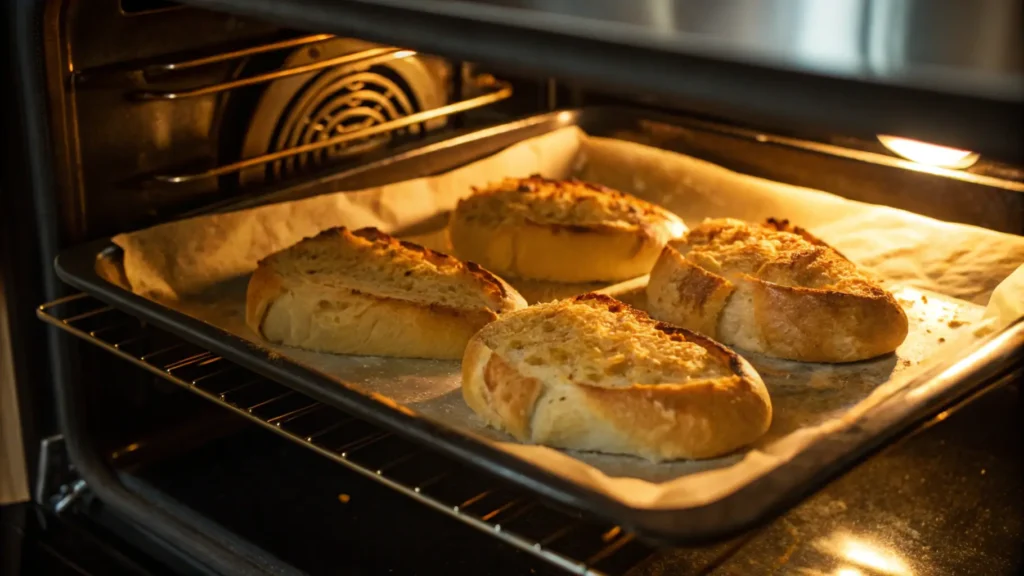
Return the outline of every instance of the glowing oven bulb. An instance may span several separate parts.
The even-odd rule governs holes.
[[[978,153],[946,147],[904,138],[886,135],[878,135],[879,141],[887,148],[902,157],[917,163],[944,168],[963,169],[972,165],[980,158]]]

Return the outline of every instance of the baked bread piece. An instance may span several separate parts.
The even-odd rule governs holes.
[[[503,429],[518,440],[571,449],[635,455],[655,461],[716,457],[757,440],[769,427],[772,413],[769,395],[760,377],[745,360],[719,343],[689,331],[653,320],[645,313],[604,295],[587,294],[570,299],[538,305],[503,316],[477,333],[467,346],[462,365],[462,391],[467,404],[492,427]]]
[[[474,264],[390,237],[374,228],[356,229],[332,228],[261,260],[248,284],[245,319],[249,327],[268,341],[319,351],[347,354],[460,359],[470,336],[501,314],[527,306],[522,297],[502,280]]]
[[[754,224],[732,219],[710,219],[689,231],[683,239],[666,246],[653,270],[647,288],[648,310],[656,318],[703,333],[722,342],[756,352],[787,359],[814,362],[847,362],[865,359],[894,351],[908,334],[908,317],[891,294],[863,275],[854,264],[819,239],[785,221],[770,219],[764,224]]]
[[[451,217],[449,232],[454,253],[463,259],[474,261],[503,276],[560,282],[596,282],[625,280],[648,273],[666,242],[681,235],[687,229],[678,217],[664,209],[629,195],[600,186],[575,180],[559,181],[535,175],[527,178],[509,178],[482,189],[474,189],[473,195],[459,201]]]

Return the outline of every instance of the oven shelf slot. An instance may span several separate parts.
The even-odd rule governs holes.
[[[249,168],[322,149],[340,145],[422,123],[490,105],[511,97],[513,90],[510,84],[496,79],[488,75],[480,75],[475,80],[476,86],[486,92],[481,95],[433,109],[415,113],[365,128],[322,140],[246,159],[199,172],[175,174],[161,174],[153,177],[156,181],[172,184],[184,183],[227,175]]]
[[[655,550],[638,542],[619,527],[594,526],[554,510],[490,478],[468,471],[446,458],[281,385],[256,375],[219,357],[134,318],[82,293],[40,306],[36,315],[42,320],[223,407],[248,420],[447,515],[570,572],[586,576],[621,574],[650,556]],[[412,463],[426,460],[431,468],[428,474],[413,479],[405,468]],[[127,336],[138,345],[129,352],[117,344]],[[159,358],[173,350],[180,351],[170,363]],[[119,327],[115,330],[104,330],[104,326]]]

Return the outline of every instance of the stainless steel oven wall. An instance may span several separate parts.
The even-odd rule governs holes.
[[[92,0],[49,4],[47,24],[54,39],[49,52],[51,104],[63,121],[57,141],[63,143],[62,204],[68,206],[66,223],[78,239],[130,229],[217,200],[268,179],[281,180],[337,160],[411,138],[446,125],[442,118],[337,146],[232,173],[171,181],[166,175],[201,173],[209,168],[303,144],[444,105],[450,100],[451,66],[442,59],[421,55],[405,56],[367,42],[321,34],[297,34],[266,23],[166,3]]]
[[[1024,150],[1024,116],[1021,112],[1024,83],[1020,22],[1024,5],[1018,0],[916,0],[846,0],[836,3],[778,0],[732,2],[651,0],[639,2],[604,0],[565,2],[526,0],[362,0],[358,2],[324,2],[320,0],[278,0],[270,3],[241,0],[183,0],[188,4],[275,20],[302,29],[356,35],[373,41],[394,42],[439,54],[584,81],[601,89],[666,96],[685,102],[690,109],[779,126],[823,127],[831,132],[869,137],[882,132],[966,149],[1018,163]]]

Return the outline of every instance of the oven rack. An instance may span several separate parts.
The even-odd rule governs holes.
[[[468,80],[478,95],[431,109],[418,111],[404,116],[334,136],[197,171],[153,175],[151,179],[166,184],[180,184],[223,176],[311,152],[360,140],[487,106],[512,97],[512,85],[487,74],[480,74]],[[305,64],[284,66],[275,70],[229,80],[170,90],[140,89],[129,91],[126,97],[139,101],[172,101],[211,95],[262,84],[330,68],[355,71],[417,56],[416,51],[391,46],[377,46]],[[242,48],[171,60],[143,63],[131,69],[117,71],[129,77],[158,80],[169,74],[237,60],[257,55],[311,46],[336,39],[332,34],[314,34],[264,42]],[[73,77],[75,84],[82,84],[106,71],[102,69],[75,70]],[[456,93],[461,92],[461,72],[456,76],[459,88]]]
[[[287,158],[363,139],[418,124],[479,108],[504,100],[513,95],[512,85],[486,74],[480,74],[471,81],[477,89],[484,91],[482,95],[477,96],[432,109],[418,112],[358,130],[348,132],[329,138],[260,155],[196,172],[165,174],[157,174],[152,178],[163,183],[176,184],[222,176]],[[384,56],[392,60],[395,56],[408,57],[417,53],[398,49],[394,52],[388,53]],[[364,60],[363,65],[369,65]]]
[[[38,318],[223,407],[236,414],[413,499],[567,571],[586,576],[608,576],[624,573],[652,555],[654,550],[617,526],[597,525],[546,506],[535,497],[526,496],[492,478],[470,470],[440,455],[256,374],[140,320],[82,292],[39,306]]]

